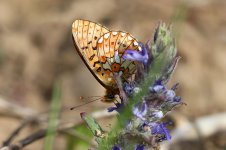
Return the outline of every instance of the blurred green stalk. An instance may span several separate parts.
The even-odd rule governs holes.
[[[180,36],[183,32],[183,30],[184,24],[188,16],[188,12],[189,8],[187,7],[189,7],[186,3],[182,2],[180,3],[179,3],[175,10],[170,19],[172,24],[173,24],[174,28],[173,29],[174,36],[177,40],[177,41],[179,40]]]
[[[55,83],[53,91],[51,103],[50,110],[48,126],[47,134],[45,140],[44,146],[44,150],[53,150],[54,141],[55,139],[57,126],[59,113],[61,104],[60,105],[61,93],[60,87],[58,82],[56,83]]]

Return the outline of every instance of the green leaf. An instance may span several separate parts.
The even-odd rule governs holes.
[[[96,138],[96,140],[99,144],[104,136],[104,132],[105,133],[103,129],[101,127],[96,121],[94,118],[89,115],[88,115],[85,113],[81,113],[81,117],[86,123],[92,133]]]

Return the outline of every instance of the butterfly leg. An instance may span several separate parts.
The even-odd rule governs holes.
[[[123,104],[127,104],[128,100],[128,99],[125,92],[124,92],[122,83],[121,79],[121,75],[117,74],[119,73],[114,73],[113,75],[117,85],[119,89],[119,96],[121,100],[122,105]]]

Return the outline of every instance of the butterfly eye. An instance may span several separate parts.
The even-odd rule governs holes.
[[[106,96],[110,99],[112,99],[116,96],[112,93],[110,93]]]

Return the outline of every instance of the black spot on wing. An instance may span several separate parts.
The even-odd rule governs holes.
[[[97,66],[95,65],[101,63],[99,61],[95,61],[97,62],[94,62],[93,67]]]
[[[95,71],[100,72],[101,71],[101,67],[100,67]]]
[[[93,47],[93,50],[97,50],[97,47]]]
[[[95,56],[95,54],[91,55],[93,56],[90,56],[89,60],[92,61]]]

